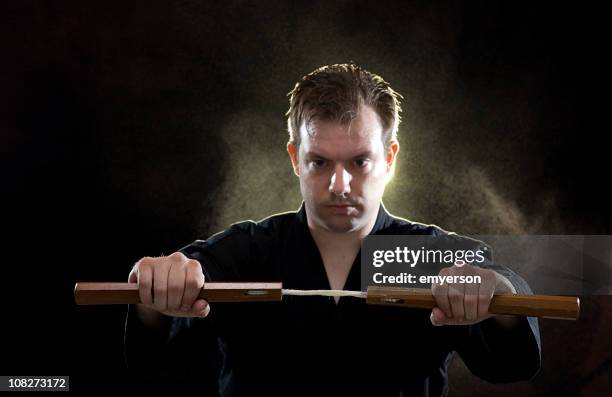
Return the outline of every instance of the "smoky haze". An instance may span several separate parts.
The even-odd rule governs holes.
[[[143,257],[168,254],[244,219],[260,219],[278,212],[297,209],[302,198],[285,149],[287,94],[302,76],[323,65],[353,61],[384,78],[404,97],[398,164],[383,201],[392,214],[465,234],[611,234],[608,98],[603,98],[610,69],[604,62],[609,36],[608,10],[592,5],[500,2],[360,1],[204,1],[56,2],[4,0],[0,14],[0,48],[4,49],[0,75],[2,122],[0,129],[4,244],[3,281],[15,290],[8,294],[2,348],[5,373],[71,374],[71,387],[117,389],[132,382],[125,372],[121,345],[125,314],[122,308],[75,308],[72,292],[76,281],[125,281],[134,262]],[[580,324],[543,323],[547,346],[542,378],[510,387],[484,384],[462,368],[450,389],[477,391],[482,395],[575,395],[605,374],[609,350],[610,308],[605,301],[586,301]],[[568,335],[590,335],[567,343]]]
[[[462,233],[494,233],[503,234],[576,232],[581,226],[601,230],[608,226],[605,214],[593,225],[586,225],[589,221],[568,213],[575,199],[571,188],[557,184],[554,169],[563,169],[558,162],[565,147],[573,145],[576,139],[564,130],[574,122],[570,113],[563,113],[576,98],[556,97],[564,65],[555,62],[555,37],[541,28],[527,15],[525,25],[514,26],[509,15],[518,12],[491,5],[486,16],[464,14],[448,6],[433,9],[424,4],[407,10],[372,8],[360,3],[314,3],[307,11],[298,6],[286,15],[278,8],[279,18],[254,17],[238,30],[257,32],[261,53],[238,46],[249,54],[247,62],[233,67],[234,82],[240,85],[240,93],[234,105],[223,113],[220,134],[225,157],[219,182],[206,197],[199,231],[205,235],[242,219],[260,219],[272,213],[297,209],[300,199],[297,179],[293,177],[285,149],[287,138],[284,113],[288,105],[286,95],[301,76],[324,64],[353,61],[382,76],[404,96],[403,119],[399,133],[401,147],[395,176],[385,195],[386,206],[394,214],[421,222],[432,223]],[[366,22],[375,16],[387,21],[383,26]],[[501,19],[495,23],[488,20],[491,14]]]

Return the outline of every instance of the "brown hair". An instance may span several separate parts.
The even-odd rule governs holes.
[[[400,114],[401,110],[400,101],[403,97],[391,88],[389,84],[383,78],[364,69],[352,63],[323,66],[303,77],[288,94],[290,106],[286,114],[288,121],[289,142],[299,147],[300,141],[300,126],[305,121],[308,132],[311,121],[316,118],[322,120],[338,122],[342,124],[346,124],[353,120],[362,106],[371,106],[378,115],[383,127],[382,139],[386,150],[392,142],[397,141],[397,132],[400,121]]]

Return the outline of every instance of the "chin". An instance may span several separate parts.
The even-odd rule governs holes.
[[[359,227],[359,223],[354,219],[346,219],[348,220],[336,221],[330,220],[324,223],[329,231],[337,233],[345,233],[350,232],[355,230]]]

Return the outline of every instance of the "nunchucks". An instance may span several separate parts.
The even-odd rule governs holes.
[[[368,287],[367,291],[327,290],[299,290],[282,288],[282,283],[270,282],[251,282],[245,283],[223,282],[206,282],[198,297],[211,303],[218,302],[281,302],[284,296],[316,296],[349,297],[365,299],[367,304],[410,308],[431,309],[437,305],[431,290],[420,288],[406,288],[375,286]],[[575,320],[579,317],[580,305],[579,298],[570,296],[503,294],[493,296],[489,308],[489,314],[526,316],[570,320]],[[91,282],[78,282],[74,288],[75,300],[78,305],[139,304],[140,300],[137,283]]]

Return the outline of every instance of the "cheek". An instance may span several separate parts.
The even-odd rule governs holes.
[[[315,195],[320,191],[323,184],[323,179],[321,176],[307,170],[303,167],[300,172],[300,183],[301,189],[303,196],[307,196],[311,197]]]
[[[359,183],[361,188],[365,194],[371,196],[375,196],[379,195],[381,190],[383,190],[386,183],[386,168],[383,166],[377,166],[376,168],[371,170],[371,172],[364,175],[359,179]]]

